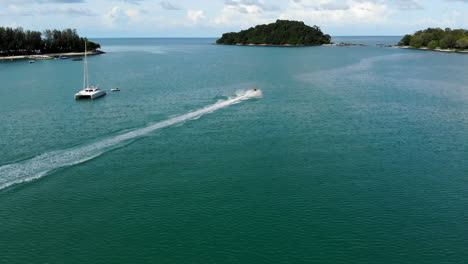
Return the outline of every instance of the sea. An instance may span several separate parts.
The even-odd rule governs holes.
[[[95,100],[75,101],[74,94],[82,89],[83,62],[69,59],[37,61],[30,65],[27,60],[0,63],[0,263],[357,263],[466,263],[468,256],[468,55],[379,47],[374,44],[396,44],[401,37],[333,37],[334,42],[349,42],[375,45],[364,47],[250,47],[212,45],[214,38],[176,38],[95,39],[106,53],[89,57],[90,81],[108,91],[107,96]],[[111,88],[120,88],[121,92],[110,92]],[[250,96],[255,87],[258,96]]]

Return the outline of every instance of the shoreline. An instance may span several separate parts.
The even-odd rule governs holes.
[[[464,50],[448,49],[444,49],[436,48],[438,49],[421,48],[417,48],[409,46],[399,46],[398,45],[394,46],[394,47],[402,49],[411,49],[416,50],[431,51],[449,53],[453,53],[468,54],[468,50]]]
[[[301,45],[283,44],[278,44],[280,45],[272,44],[264,44],[266,43],[258,44],[245,44],[241,43],[231,44],[222,44],[214,43],[211,45],[216,45],[235,46],[250,46],[269,47],[305,47],[322,46],[320,45]]]
[[[0,57],[0,61],[5,60],[13,60],[32,59],[29,57],[36,56],[47,56],[52,57],[67,56],[71,57],[76,56],[84,56],[86,52],[69,52],[65,53],[54,53],[38,54],[22,55],[10,56],[6,56]],[[99,55],[104,53],[106,52],[100,51],[93,51],[91,52],[87,52],[87,55]]]
[[[374,46],[372,45],[361,44],[351,43],[346,43],[330,44],[310,45],[304,45],[284,44],[278,44],[280,45],[274,44],[264,44],[266,43],[258,44],[245,44],[241,43],[233,44],[224,44],[212,43],[212,45],[216,45],[233,46],[244,46],[263,47],[311,47],[330,46],[341,46],[339,47],[348,46]]]
[[[372,45],[353,43],[335,43],[331,44],[311,45],[303,45],[283,44],[279,45],[269,44],[244,44],[240,43],[234,44],[224,44],[212,43],[212,45],[238,46],[264,47],[315,47],[322,46],[345,47],[353,46],[364,47],[377,47],[392,48],[411,49],[416,50],[433,51],[438,52],[449,53],[468,54],[468,50],[446,49],[438,49],[420,48],[416,48],[409,46],[402,46],[387,44],[378,44]]]

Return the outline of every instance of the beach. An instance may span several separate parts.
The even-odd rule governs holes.
[[[468,50],[464,50],[450,49],[442,49],[438,48],[434,49],[424,48],[417,48],[409,46],[395,46],[395,47],[403,49],[423,50],[428,51],[432,51],[448,53],[455,53],[468,54]]]
[[[57,53],[37,54],[26,55],[8,56],[0,56],[0,61],[3,60],[13,60],[30,59],[30,57],[35,56],[43,56],[56,57],[65,56],[69,57],[76,56],[83,56],[86,54],[83,52],[70,52],[66,53]],[[105,53],[106,52],[100,51],[89,51],[88,50],[87,55],[97,55]]]

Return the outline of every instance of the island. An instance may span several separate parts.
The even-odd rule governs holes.
[[[77,33],[75,29],[56,30],[46,30],[42,33],[38,31],[25,30],[20,27],[16,28],[4,27],[0,27],[0,60],[24,59],[33,56],[43,55],[58,56],[77,56],[84,55],[85,46],[85,42],[90,55],[104,53],[98,49],[100,48],[100,44],[90,41],[86,38],[80,37]]]
[[[221,45],[237,45],[260,46],[284,46],[288,47],[295,46],[317,46],[331,43],[331,36],[323,33],[318,26],[311,27],[304,24],[305,23],[300,21],[278,20],[275,23],[259,25],[236,33],[236,32],[227,33],[223,34],[221,38],[216,41],[216,44]]]
[[[427,28],[427,29],[418,31],[411,35],[405,35],[398,44],[398,47],[404,48],[439,51],[444,52],[449,52],[468,53],[468,30],[464,29],[452,29],[448,28],[444,29],[438,28]]]

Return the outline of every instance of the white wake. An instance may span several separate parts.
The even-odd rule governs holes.
[[[239,92],[235,97],[227,99],[186,114],[178,116],[138,129],[119,135],[105,139],[95,143],[46,153],[37,156],[20,162],[6,165],[0,167],[0,190],[12,185],[29,181],[42,177],[52,170],[81,163],[92,159],[110,150],[114,149],[124,142],[152,132],[156,130],[186,121],[196,119],[204,115],[248,99],[257,98],[262,96],[261,90],[250,90],[246,92]]]

